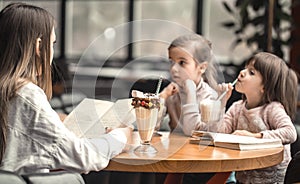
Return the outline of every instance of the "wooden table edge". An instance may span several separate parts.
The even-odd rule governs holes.
[[[224,172],[233,171],[250,170],[268,167],[279,164],[283,159],[283,154],[284,150],[282,146],[282,148],[272,148],[274,151],[273,155],[267,154],[263,156],[249,158],[237,159],[233,159],[207,160],[192,160],[184,159],[180,160],[169,158],[171,159],[157,160],[145,160],[123,159],[125,158],[119,159],[117,157],[111,160],[108,165],[104,170],[111,171],[136,172],[145,172],[168,173],[190,173],[213,172]],[[223,148],[213,148],[216,149],[225,149]]]

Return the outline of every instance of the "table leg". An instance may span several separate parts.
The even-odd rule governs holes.
[[[217,173],[205,184],[225,184],[227,180],[231,173],[232,172],[220,172],[222,173]]]
[[[184,174],[180,173],[169,173],[169,175],[168,173],[164,182],[164,184],[182,184],[182,182]]]

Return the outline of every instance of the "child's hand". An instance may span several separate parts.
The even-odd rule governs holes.
[[[221,83],[223,84],[219,84],[218,87],[219,95],[222,95],[223,92],[227,91],[225,95],[221,100],[220,98],[222,106],[225,106],[232,93],[233,87],[231,83]]]
[[[179,92],[179,88],[177,84],[173,82],[171,82],[168,86],[163,89],[163,90],[159,95],[160,97],[165,99],[165,101],[168,97],[173,95]]]
[[[247,136],[259,138],[262,138],[262,134],[260,133],[253,133],[246,130],[237,130],[235,131],[231,134],[238,135]]]
[[[186,93],[188,93],[192,91],[193,92],[197,91],[196,90],[196,85],[194,81],[190,79],[188,79],[184,81],[184,83],[183,87]]]

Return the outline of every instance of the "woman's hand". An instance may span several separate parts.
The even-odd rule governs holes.
[[[165,99],[165,100],[169,97],[179,92],[179,88],[177,84],[173,82],[171,82],[168,86],[163,89],[163,90],[159,95],[160,97]]]
[[[131,141],[132,135],[133,129],[134,131],[134,127],[133,125],[129,125],[129,126],[121,124],[120,126],[115,129],[117,129],[122,130],[127,138],[127,141]],[[112,131],[113,130],[114,130],[113,128],[109,127],[105,127],[105,133],[108,133]]]
[[[126,151],[130,150],[131,146],[133,141],[132,142],[133,132],[133,128],[129,126],[125,126],[121,127],[121,126],[119,127],[114,129],[110,128],[108,128],[106,129],[107,133],[111,132],[112,134],[114,131],[115,136],[117,132],[117,135],[119,135],[123,133],[125,136],[127,140],[126,140],[126,144],[125,141],[125,139],[122,138],[122,141],[125,145],[122,151]],[[120,136],[122,137],[124,136]]]
[[[127,143],[133,142],[132,141],[133,128],[131,127],[123,127],[125,128],[120,128],[124,133],[127,138]]]
[[[61,121],[63,122],[67,116],[67,114],[61,113],[59,112],[57,113]]]
[[[123,151],[128,151],[130,148],[131,143],[132,145],[133,130],[133,128],[131,127],[125,127],[123,128],[119,128],[117,129],[121,129],[124,133],[127,138],[127,142],[125,147],[124,147]]]

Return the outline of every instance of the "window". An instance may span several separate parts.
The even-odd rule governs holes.
[[[222,1],[216,0],[212,0],[210,1],[205,1],[203,11],[204,9],[204,15],[203,26],[204,28],[203,33],[205,37],[209,39],[212,43],[213,49],[218,61],[223,63],[234,62],[238,62],[235,64],[240,64],[246,56],[250,55],[250,52],[246,45],[242,45],[237,48],[233,51],[230,48],[230,47],[234,40],[235,35],[231,30],[227,30],[221,26],[221,23],[232,19],[231,15],[227,13],[222,4]],[[231,0],[225,0],[229,3],[233,4],[235,2]]]
[[[55,49],[55,57],[59,57],[60,53],[60,47],[61,31],[60,33],[61,27],[61,19],[60,15],[61,4],[60,0],[50,0],[48,1],[18,1],[34,5],[39,6],[49,11],[53,15],[56,20],[57,25],[56,30],[57,44],[56,42]],[[1,10],[7,5],[13,2],[17,2],[15,1],[0,1],[0,8]]]
[[[176,0],[165,0],[161,1],[157,0],[149,1],[118,0],[114,1],[67,1],[66,12],[67,16],[66,27],[67,32],[66,37],[66,53],[67,57],[79,57],[83,52],[86,62],[99,62],[96,60],[113,60],[120,59],[126,62],[127,59],[143,57],[153,55],[165,58],[166,56],[168,44],[176,37],[188,31],[195,31],[197,0],[191,0],[184,1]]]
[[[234,62],[234,64],[240,64],[243,60],[250,52],[246,45],[239,45],[234,51],[230,50],[230,46],[233,41],[235,36],[231,30],[227,30],[221,26],[221,23],[231,18],[222,5],[222,1],[216,0],[205,1],[201,0],[113,0],[79,0],[29,1],[24,2],[40,6],[48,10],[53,14],[57,21],[57,26],[56,30],[57,38],[55,53],[56,58],[61,57],[68,59],[72,59],[76,62],[84,55],[88,55],[94,59],[99,60],[117,60],[124,63],[132,59],[154,56],[161,58],[167,57],[167,48],[170,42],[176,37],[191,31],[201,33],[213,43],[213,48],[218,61],[222,63]],[[15,1],[0,1],[1,9],[9,3]],[[229,4],[235,1],[226,0]]]
[[[231,50],[231,44],[233,43],[235,36],[232,30],[228,30],[221,26],[221,23],[227,21],[235,19],[225,10],[222,4],[222,1],[218,0],[212,0],[208,1],[204,1],[203,10],[204,10],[203,27],[204,28],[203,32],[204,36],[208,38],[213,44],[213,49],[217,57],[218,55],[218,61],[222,63],[226,63],[231,62],[237,65],[241,64],[245,59],[249,57],[256,48],[250,48],[244,43],[239,44],[234,50]],[[286,12],[290,13],[289,8],[290,10],[291,4],[291,0],[282,0],[280,1]],[[283,48],[284,55],[284,59],[289,62],[289,47],[285,46]],[[286,19],[286,22],[282,21],[281,30],[287,30],[290,25]],[[285,31],[281,36],[285,40],[290,37],[289,31]],[[247,27],[247,35],[252,35],[254,27]],[[227,0],[223,0],[230,4],[234,7],[233,4],[237,1]],[[262,13],[264,14],[265,9],[262,9]],[[283,14],[282,19],[286,18]],[[273,30],[274,33],[277,30]]]
[[[109,54],[110,49],[106,49],[114,46],[119,38],[119,35],[116,35],[115,28],[116,26],[121,25],[127,22],[128,12],[128,1],[123,0],[109,1],[94,1],[79,0],[75,1],[67,1],[66,12],[66,57],[80,57],[83,52],[96,40],[102,39],[101,45],[93,44],[95,50],[94,54],[101,58]],[[116,56],[121,57],[126,57],[126,50],[122,49],[121,51],[116,54]],[[102,48],[102,50],[97,50],[97,47]]]
[[[153,1],[136,1],[134,8],[134,19],[142,22],[135,27],[134,32],[134,36],[136,40],[142,40],[134,44],[133,55],[135,57],[141,57],[149,55],[158,55],[166,58],[167,48],[170,42],[176,37],[189,31],[196,32],[196,20],[197,0],[165,0],[161,1],[155,0]]]

